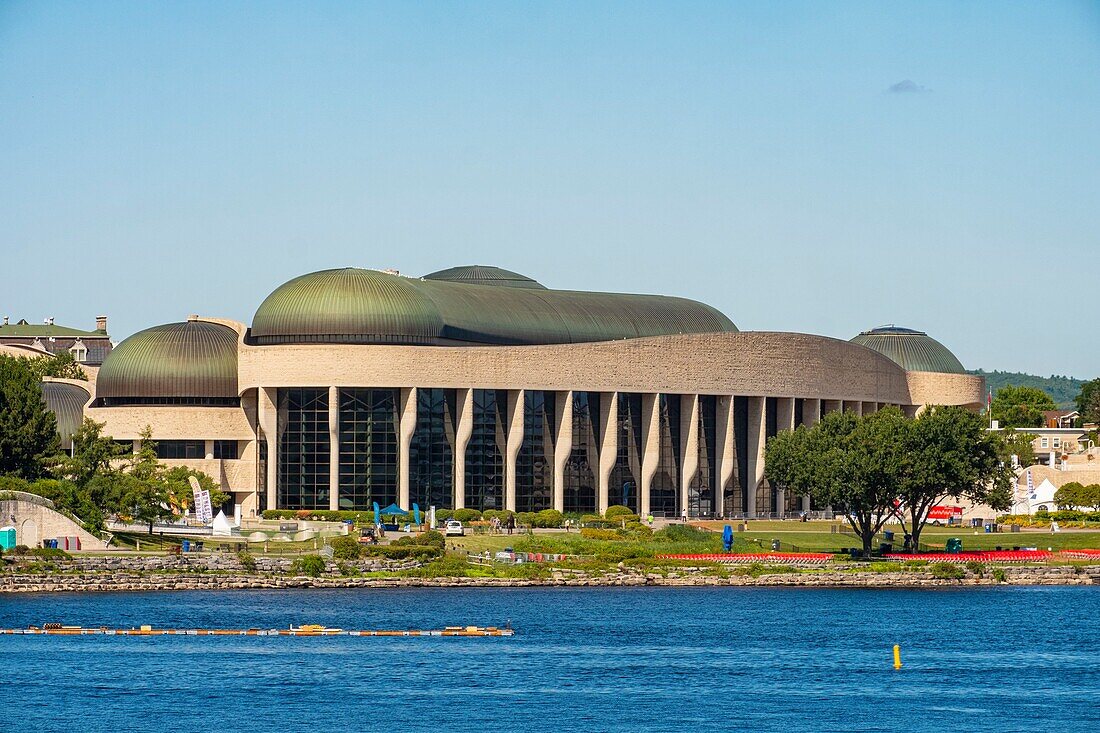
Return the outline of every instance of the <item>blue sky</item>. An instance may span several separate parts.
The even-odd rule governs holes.
[[[115,338],[196,312],[248,321],[267,292],[297,274],[335,266],[393,267],[415,276],[459,263],[495,264],[533,276],[551,287],[676,294],[720,307],[743,329],[804,331],[845,338],[885,322],[928,330],[969,366],[1093,377],[1100,373],[1095,304],[1100,263],[1100,4],[1088,2],[430,3],[49,3],[6,1],[0,13],[0,314],[88,327],[97,313],[107,313]]]

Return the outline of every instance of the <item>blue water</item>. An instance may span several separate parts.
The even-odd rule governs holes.
[[[0,596],[0,627],[20,627],[52,621],[94,626],[281,628],[300,623],[319,623],[346,628],[434,628],[458,624],[514,624],[515,638],[463,638],[0,637],[0,730],[136,731],[420,730],[465,731],[845,731],[1100,731],[1099,590],[1090,588],[1005,588],[923,591],[900,590],[643,588],[639,589],[449,589],[197,592],[16,596]],[[891,646],[902,645],[904,668],[892,670]]]

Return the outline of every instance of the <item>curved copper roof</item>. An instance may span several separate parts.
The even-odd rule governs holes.
[[[118,400],[149,398],[237,398],[237,333],[228,327],[213,323],[193,320],[156,326],[137,333],[124,340],[109,354],[98,374],[96,388],[96,401],[104,398]]]
[[[546,290],[545,286],[531,278],[515,272],[491,266],[481,265],[467,265],[440,270],[423,276],[424,280],[444,281],[523,288],[539,289]]]
[[[866,331],[851,339],[851,342],[870,348],[883,354],[908,371],[965,374],[966,370],[954,354],[940,343],[923,332],[891,325],[887,325]]]
[[[83,420],[83,410],[90,398],[90,394],[88,390],[80,386],[66,382],[44,381],[41,385],[43,400],[50,411],[54,413],[57,426],[57,431],[61,439],[62,446],[67,448],[71,443],[72,436],[80,427]]]
[[[736,332],[736,326],[719,311],[696,301],[675,297],[552,290],[532,287],[511,287],[432,279],[417,280],[370,270],[350,268],[323,271],[301,276],[277,288],[258,308],[250,332],[251,343],[261,345],[299,343],[336,343],[445,345],[456,344],[524,345],[592,342],[683,333]]]

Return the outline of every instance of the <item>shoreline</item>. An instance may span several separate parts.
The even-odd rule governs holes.
[[[923,571],[889,572],[830,570],[822,572],[784,572],[757,576],[734,574],[724,576],[690,571],[665,574],[615,573],[596,575],[563,574],[540,579],[472,577],[321,577],[227,573],[99,572],[75,574],[53,573],[6,573],[0,576],[0,594],[98,592],[125,592],[214,590],[399,588],[640,587],[785,587],[895,589],[1009,586],[1081,586],[1100,585],[1100,566],[1049,566],[1017,567],[1003,567],[1003,579],[994,578],[991,573],[969,574],[960,579],[939,579]]]

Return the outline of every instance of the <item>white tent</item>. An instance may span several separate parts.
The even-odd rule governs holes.
[[[214,518],[212,528],[212,534],[215,536],[232,536],[233,526],[223,511],[219,511],[218,515]]]
[[[1037,511],[1044,509],[1051,511],[1057,510],[1054,500],[1054,495],[1057,489],[1049,479],[1045,479],[1037,486],[1033,487],[1027,497],[1028,514],[1031,514]]]

